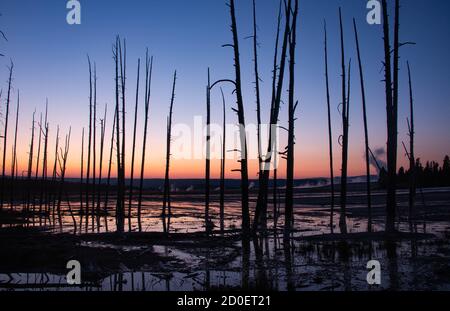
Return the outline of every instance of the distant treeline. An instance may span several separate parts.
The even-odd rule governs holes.
[[[415,170],[415,174],[416,182],[418,187],[435,187],[450,186],[450,158],[448,155],[444,158],[442,166],[437,162],[433,161],[427,161],[425,165],[422,164],[420,159],[416,160]],[[400,167],[397,176],[397,182],[400,187],[407,186],[410,180],[411,176],[410,170],[406,170],[404,167]],[[382,168],[379,181],[382,187],[386,187],[386,171]]]

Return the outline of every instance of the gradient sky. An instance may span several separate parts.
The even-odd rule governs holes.
[[[36,118],[45,108],[46,97],[49,101],[50,141],[53,147],[57,123],[64,135],[72,125],[72,142],[69,157],[69,176],[78,176],[82,127],[87,127],[89,112],[89,94],[87,54],[97,63],[99,116],[103,113],[104,105],[108,103],[108,126],[105,150],[109,149],[109,139],[114,100],[114,65],[112,57],[112,45],[116,34],[126,38],[128,57],[128,135],[132,132],[137,57],[144,58],[146,46],[155,58],[149,125],[149,132],[146,177],[162,177],[164,169],[165,133],[173,70],[179,71],[173,122],[193,125],[194,116],[205,115],[205,92],[207,67],[211,67],[212,79],[234,78],[232,50],[220,46],[231,41],[229,12],[223,0],[136,0],[132,1],[82,0],[82,25],[66,24],[66,0],[2,0],[0,27],[7,34],[8,42],[0,41],[0,51],[7,56],[0,59],[1,87],[5,93],[8,72],[6,68],[11,57],[15,64],[13,102],[11,110],[9,143],[12,143],[17,89],[21,94],[19,145],[19,166],[24,171],[27,162],[32,113],[36,109]],[[340,149],[337,143],[341,130],[340,117],[337,108],[340,96],[340,64],[338,7],[342,5],[346,40],[346,57],[356,60],[352,21],[353,16],[357,19],[365,72],[371,148],[384,147],[386,142],[385,107],[382,63],[383,55],[382,26],[366,24],[366,0],[301,0],[298,36],[296,95],[300,102],[296,127],[296,178],[328,176],[328,145],[323,54],[323,19],[328,20],[330,76],[336,175],[340,170]],[[450,2],[445,0],[402,0],[401,41],[415,41],[417,46],[404,46],[401,51],[400,75],[399,142],[408,140],[406,118],[409,113],[406,62],[411,61],[416,109],[417,156],[425,160],[442,160],[450,151],[450,102],[450,18]],[[271,83],[271,71],[278,5],[278,0],[257,0],[257,7],[260,48],[259,52],[262,83],[263,117],[267,123]],[[240,42],[245,108],[247,123],[256,123],[252,63],[252,41],[243,39],[252,33],[251,0],[237,0],[236,4]],[[364,174],[364,142],[358,72],[354,60],[350,117],[350,142],[349,175]],[[204,176],[204,160],[173,160],[172,176],[177,178]],[[221,122],[222,116],[220,93],[217,88],[212,97],[213,102],[212,115],[213,122]],[[229,86],[224,86],[227,99],[227,120],[234,124],[237,118],[230,108],[236,102]],[[280,124],[287,125],[287,106],[280,111]],[[142,133],[143,103],[141,99],[138,133]],[[403,149],[399,143],[399,164],[406,165]],[[213,178],[218,176],[219,162],[213,161]],[[256,161],[251,161],[251,176],[256,177]],[[230,159],[227,164],[230,170],[239,165]],[[239,178],[238,173],[227,172],[228,178]],[[139,135],[138,150],[143,141]],[[132,143],[130,134],[126,145]]]

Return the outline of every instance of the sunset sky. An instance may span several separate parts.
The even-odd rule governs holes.
[[[46,97],[49,103],[50,141],[50,162],[53,157],[56,126],[60,125],[62,136],[72,127],[72,142],[70,147],[68,176],[79,177],[82,127],[87,128],[89,117],[89,88],[87,54],[96,62],[98,78],[98,120],[103,116],[104,106],[108,104],[107,134],[105,140],[105,164],[108,157],[114,102],[114,63],[112,57],[112,45],[117,34],[127,40],[127,159],[131,157],[132,127],[134,108],[137,59],[144,60],[146,47],[154,58],[154,67],[147,150],[146,177],[162,177],[164,169],[166,119],[168,112],[173,71],[177,69],[178,77],[173,122],[194,128],[194,117],[206,116],[205,89],[207,81],[207,67],[211,68],[212,80],[234,77],[232,49],[220,47],[232,41],[229,12],[224,0],[151,0],[115,1],[99,0],[81,1],[81,25],[67,25],[66,20],[66,0],[1,0],[0,29],[5,32],[9,42],[0,40],[0,53],[5,54],[0,60],[0,86],[3,90],[1,105],[2,121],[4,116],[9,60],[14,62],[13,90],[9,123],[8,148],[12,146],[17,91],[20,90],[21,100],[19,131],[19,163],[21,171],[26,169],[33,111],[36,110],[36,120],[45,109]],[[338,138],[342,130],[338,107],[340,100],[340,59],[338,9],[342,5],[344,20],[347,62],[352,57],[352,92],[350,114],[350,144],[349,175],[364,175],[364,141],[359,82],[352,22],[353,16],[357,20],[365,72],[371,149],[383,148],[386,143],[385,103],[382,64],[383,55],[382,26],[366,24],[366,0],[301,0],[296,68],[296,97],[299,101],[298,118],[296,125],[296,178],[327,177],[329,173],[327,119],[323,55],[323,19],[327,20],[329,41],[329,66],[336,175],[340,173],[340,150]],[[418,45],[402,47],[400,63],[399,160],[401,165],[407,165],[401,143],[408,140],[406,119],[409,113],[406,61],[411,62],[416,113],[417,156],[424,160],[442,160],[450,151],[450,57],[450,2],[443,0],[402,0],[401,41],[413,41]],[[257,9],[259,32],[259,58],[262,82],[263,120],[268,123],[271,88],[271,70],[279,0],[257,0]],[[236,4],[238,28],[240,39],[245,111],[247,123],[256,123],[252,46],[251,40],[245,38],[252,34],[252,0],[237,0]],[[172,178],[202,178],[204,174],[204,160],[173,159]],[[218,87],[212,94],[212,123],[222,123],[222,103]],[[227,103],[227,123],[236,123],[237,119],[231,108],[235,106],[235,98],[229,85],[223,85]],[[143,120],[143,91],[139,102],[137,167],[140,163]],[[229,159],[227,177],[238,178],[240,174],[230,172],[239,166],[234,159]],[[287,126],[287,107],[283,105],[280,115],[280,125]],[[219,161],[212,161],[213,177],[218,177]],[[256,161],[251,161],[251,177],[256,177]],[[202,152],[204,148],[197,144],[193,152]],[[281,132],[283,148],[287,133]],[[282,162],[279,174],[284,175],[285,166]],[[141,86],[145,83],[141,74]]]

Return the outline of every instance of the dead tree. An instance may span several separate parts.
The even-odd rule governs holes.
[[[131,231],[131,219],[132,205],[133,193],[134,171],[135,155],[136,141],[137,119],[138,112],[139,90],[140,65],[140,59],[138,59],[137,77],[136,88],[135,113],[134,116],[133,141],[132,146],[132,153],[130,173],[129,196],[128,215],[128,219],[129,231]]]
[[[366,100],[364,80],[363,69],[362,65],[360,49],[358,37],[358,33],[355,19],[353,19],[353,23],[355,36],[355,40],[357,49],[358,62],[359,66],[360,80],[362,101],[363,113],[364,130],[365,144],[365,148],[366,170],[366,183],[367,193],[368,215],[368,232],[372,232],[372,215],[371,192],[371,181],[370,166],[369,143],[368,126],[367,121]]]
[[[232,45],[234,52],[235,79],[237,108],[236,112],[238,116],[240,140],[240,150],[241,158],[240,160],[241,166],[240,170],[241,174],[241,191],[242,213],[242,232],[244,236],[248,236],[250,233],[250,221],[249,206],[248,189],[249,185],[248,178],[248,166],[247,147],[245,125],[245,119],[244,106],[242,92],[240,56],[238,34],[236,21],[234,0],[230,0],[231,29],[233,36],[233,43]]]
[[[62,149],[60,150],[61,156],[60,154],[60,159],[58,155],[58,162],[60,170],[60,179],[58,197],[57,210],[60,228],[61,231],[63,225],[62,220],[62,214],[61,207],[63,190],[65,181],[66,167],[68,155],[69,150],[70,146],[71,128],[69,128],[69,133],[65,138],[65,143],[64,150]]]
[[[4,199],[5,192],[4,194],[5,184],[6,162],[7,140],[8,128],[9,114],[10,100],[12,80],[13,71],[14,65],[11,60],[11,64],[9,68],[8,90],[7,94],[6,105],[6,109],[4,129],[3,140],[3,146],[2,169],[1,187],[0,194],[0,211],[3,211]]]
[[[171,207],[171,202],[170,179],[170,168],[171,146],[171,134],[172,124],[173,106],[175,97],[176,77],[176,72],[175,70],[173,81],[171,101],[170,103],[168,120],[167,125],[166,155],[166,161],[165,176],[164,187],[163,206],[162,213],[163,227],[164,233],[169,233],[170,229]],[[166,218],[166,207],[167,209],[167,221]]]
[[[387,131],[388,135],[387,144],[387,192],[386,221],[385,230],[388,232],[395,232],[396,204],[396,189],[397,167],[397,131],[398,89],[398,77],[399,43],[399,0],[395,0],[395,14],[393,64],[394,62],[393,77],[391,71],[391,55],[390,34],[387,4],[386,0],[382,0],[383,22],[384,46],[385,62],[384,60],[385,74],[386,108],[387,114]]]
[[[125,163],[126,137],[126,124],[125,120],[126,112],[126,42],[124,38],[123,43],[123,52],[122,49],[122,45],[119,40],[120,79],[121,93],[122,110],[121,108],[122,116],[122,126],[121,157],[120,165],[121,167],[121,171],[119,181],[119,193],[118,197],[121,200],[120,205],[120,212],[119,214],[120,222],[124,222],[125,206],[125,194],[126,190],[125,179]]]
[[[54,193],[55,189],[57,189],[57,175],[58,177],[57,168],[58,163],[59,147],[59,133],[60,129],[58,124],[57,129],[57,130],[55,146],[54,160],[52,178],[51,184],[52,186],[52,213],[53,225],[55,225],[55,221],[56,201],[56,197],[57,193]]]
[[[291,0],[288,0],[285,8],[286,14],[284,35],[281,52],[277,87],[273,89],[272,101],[271,105],[270,118],[269,141],[268,142],[267,152],[264,158],[264,168],[259,187],[257,203],[256,207],[253,227],[253,231],[256,232],[260,227],[267,210],[268,186],[270,171],[270,167],[272,159],[277,156],[278,151],[276,144],[277,142],[275,138],[276,136],[275,132],[278,121],[282,92],[286,62],[286,58],[290,29],[290,20],[291,16],[290,11],[292,6],[291,4]],[[276,66],[277,56],[278,40],[277,40],[275,49],[274,66],[274,75],[276,75]]]
[[[294,166],[295,132],[295,113],[298,103],[299,102],[294,103],[295,71],[296,34],[298,10],[298,0],[295,0],[293,15],[292,25],[289,37],[289,80],[288,109],[288,144],[286,152],[287,165],[285,201],[285,215],[284,234],[284,238],[288,239],[294,223],[293,210],[293,200],[294,178]]]
[[[37,157],[36,166],[35,177],[36,182],[38,179],[39,172],[40,156],[41,150],[42,132],[43,132],[42,127],[42,112],[40,113],[39,130],[38,142]]]
[[[342,165],[341,180],[340,215],[340,219],[339,223],[341,234],[347,234],[346,215],[347,189],[347,179],[348,157],[348,111],[349,113],[348,106],[346,95],[346,75],[345,62],[344,39],[344,34],[343,29],[341,8],[339,8],[340,31],[341,49],[342,82],[342,104],[341,102],[343,131],[342,140]]]
[[[39,213],[41,214],[43,210],[43,206],[45,209],[45,213],[46,211],[47,213],[46,206],[44,206],[44,195],[47,195],[47,191],[45,191],[45,186],[47,178],[47,163],[48,141],[48,126],[49,128],[48,121],[48,99],[46,99],[46,106],[44,122],[44,128],[43,130],[41,125],[40,130],[43,134],[44,141],[43,152],[42,166],[41,179],[40,187],[39,204]],[[36,172],[38,171],[37,169]]]
[[[35,112],[33,112],[32,124],[31,133],[31,139],[29,151],[28,169],[27,172],[27,182],[28,184],[26,209],[27,215],[27,219],[29,216],[30,205],[31,187],[31,180],[33,164],[33,156],[34,144],[35,124]],[[34,220],[34,215],[33,218]]]
[[[107,219],[108,211],[109,197],[110,185],[111,177],[112,165],[113,155],[114,145],[115,129],[116,123],[117,111],[116,109],[114,115],[113,119],[112,132],[110,147],[109,159],[108,166],[108,170],[106,186],[105,195],[104,209],[105,221],[105,230],[108,231],[108,224]]]
[[[212,228],[210,221],[209,215],[210,203],[210,169],[211,147],[211,141],[210,124],[211,120],[210,111],[210,89],[211,85],[210,80],[210,71],[208,67],[208,82],[206,90],[206,109],[207,113],[206,122],[206,149],[205,172],[205,230],[208,235]]]
[[[104,145],[105,135],[106,123],[107,107],[105,104],[105,110],[103,119],[100,120],[101,125],[100,142],[100,150],[99,167],[99,171],[97,195],[97,203],[96,212],[98,216],[99,217],[100,217],[101,211],[101,192],[100,190],[102,186],[102,179],[103,163]]]
[[[11,186],[10,193],[11,197],[10,208],[12,211],[14,208],[14,183],[15,179],[17,176],[16,172],[17,166],[17,137],[19,121],[20,99],[20,92],[18,89],[17,94],[17,103],[16,112],[15,127],[14,142],[12,154],[11,171]]]
[[[415,141],[415,136],[414,113],[414,103],[412,86],[410,65],[407,61],[408,73],[409,86],[410,104],[410,119],[408,123],[410,142],[409,154],[410,170],[409,208],[409,221],[410,231],[413,232],[413,228],[415,216],[415,207],[416,185],[416,164],[414,147]]]
[[[81,150],[80,169],[80,208],[79,212],[80,216],[80,232],[81,234],[82,227],[83,213],[84,215],[83,206],[83,196],[84,196],[83,192],[84,172],[84,145],[85,133],[85,129],[83,126],[82,131],[82,137]],[[87,218],[87,213],[86,216]]]
[[[326,22],[324,22],[324,40],[325,62],[325,70],[326,88],[327,108],[328,124],[329,152],[330,174],[331,199],[330,222],[330,229],[332,234],[334,231],[334,217],[335,195],[334,170],[333,159],[333,142],[332,131],[331,112],[330,91],[329,87],[328,64],[328,54],[327,39],[327,35]]]
[[[120,102],[120,94],[122,97],[122,118],[125,118],[125,96],[124,92],[125,88],[125,84],[123,60],[120,38],[118,36],[116,40],[114,55],[115,65],[116,95],[116,140],[117,174],[117,189],[116,212],[116,230],[120,233],[124,232],[124,225],[125,215],[124,211],[125,187],[124,156],[121,154],[125,151],[120,144],[124,144],[124,128],[125,122],[123,119],[122,126],[123,126],[122,130],[123,134],[121,143],[120,110],[119,112]],[[119,62],[120,64],[120,76],[119,73]]]
[[[92,76],[92,72],[91,61],[88,55],[89,77],[89,118],[88,141],[87,163],[86,178],[86,231],[88,230],[89,220],[89,214],[91,214],[92,220],[92,230],[94,230],[94,214],[89,212],[90,208],[90,183],[91,161],[92,139],[92,113],[93,89]]]
[[[141,213],[142,203],[143,189],[144,177],[145,165],[146,145],[147,141],[148,121],[149,109],[150,105],[151,85],[152,80],[153,58],[149,59],[148,52],[147,48],[146,55],[146,75],[145,92],[144,103],[145,107],[144,118],[144,130],[142,150],[142,154],[140,174],[140,178],[138,198],[138,228],[140,233],[142,230]]]
[[[224,202],[225,194],[225,180],[226,158],[226,110],[225,99],[224,94],[221,88],[222,101],[223,111],[223,124],[222,143],[221,159],[220,182],[220,202],[219,206],[220,212],[220,230],[223,235],[224,229],[224,216],[225,206]]]
[[[100,229],[100,215],[96,211],[95,204],[96,206],[96,172],[97,152],[96,139],[97,135],[96,131],[97,117],[97,79],[96,68],[96,64],[94,61],[94,69],[93,88],[94,92],[93,103],[93,117],[92,121],[93,129],[93,146],[92,153],[93,151],[92,172],[92,213],[93,217],[92,220],[94,225],[94,215],[95,215],[96,222],[97,228],[98,233]],[[93,225],[92,230],[95,230]]]
[[[253,50],[254,64],[255,86],[256,105],[257,123],[257,128],[258,160],[258,174],[259,184],[261,184],[263,166],[261,140],[261,110],[260,81],[258,63],[258,46],[257,27],[256,8],[256,4],[255,0],[253,0],[252,4],[253,12]],[[267,217],[266,213],[262,213],[261,216],[262,217],[261,222],[262,227],[266,230],[267,224]]]

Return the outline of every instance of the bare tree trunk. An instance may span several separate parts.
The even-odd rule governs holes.
[[[35,173],[35,178],[36,182],[38,180],[39,170],[39,166],[41,149],[42,133],[42,113],[40,114],[39,129],[38,144],[37,157]]]
[[[239,44],[236,21],[234,0],[230,0],[231,27],[233,35],[233,44],[235,68],[235,77],[236,75],[235,83],[236,87],[237,111],[239,124],[240,140],[240,149],[241,157],[240,161],[241,165],[241,190],[242,212],[242,232],[244,236],[248,236],[250,233],[250,217],[249,210],[248,187],[249,186],[248,179],[248,165],[247,148],[245,126],[245,119],[244,106],[242,94],[241,73],[240,61]]]
[[[54,162],[53,169],[51,186],[52,190],[52,215],[53,225],[55,225],[55,221],[56,201],[56,196],[57,194],[55,190],[57,185],[56,186],[57,180],[57,174],[58,176],[57,169],[58,160],[59,152],[58,154],[59,144],[59,124],[57,127],[57,132],[55,145]]]
[[[289,11],[291,7],[291,0],[288,0],[286,8],[286,23],[284,33],[279,70],[279,74],[277,87],[273,89],[270,117],[269,139],[266,156],[264,158],[264,169],[260,183],[254,221],[253,230],[255,232],[257,231],[260,225],[262,216],[267,209],[268,189],[268,184],[270,172],[270,167],[273,156],[277,156],[278,153],[274,131],[278,123],[278,119],[281,101],[287,50],[290,30],[290,19],[291,15]],[[274,75],[276,75],[276,66],[278,46],[278,35],[280,22],[278,26],[274,60]],[[280,11],[281,9],[281,2],[280,4]],[[280,13],[279,15],[279,22],[280,20]]]
[[[342,77],[342,121],[343,125],[342,146],[342,155],[341,190],[341,196],[340,219],[339,224],[341,233],[345,234],[347,233],[346,216],[347,185],[348,147],[348,113],[346,93],[346,78],[344,46],[344,37],[342,19],[341,8],[339,8],[340,31],[341,47],[341,55]]]
[[[8,90],[7,95],[6,106],[5,123],[4,127],[3,144],[2,170],[1,186],[0,195],[0,211],[3,211],[4,199],[5,192],[4,194],[5,184],[6,162],[7,141],[8,127],[9,116],[10,98],[11,89],[12,81],[12,77],[14,65],[11,60],[11,64],[9,68]]]
[[[170,170],[171,145],[171,133],[172,123],[173,107],[175,95],[176,79],[176,72],[175,70],[173,81],[172,93],[170,106],[167,127],[166,158],[165,179],[164,186],[163,209],[162,213],[163,223],[163,227],[164,233],[169,233],[170,229],[171,208],[170,181],[169,168]],[[167,209],[167,223],[166,220],[166,207]]]
[[[334,169],[333,160],[333,143],[332,130],[331,113],[330,92],[329,87],[328,64],[328,54],[327,39],[327,35],[326,22],[324,22],[324,33],[325,41],[324,39],[325,53],[325,69],[326,87],[327,107],[328,125],[329,147],[330,175],[331,197],[330,225],[330,229],[331,233],[334,233],[334,218],[335,196]]]
[[[92,99],[93,95],[92,76],[91,62],[88,55],[89,75],[89,119],[88,142],[87,166],[86,177],[86,226],[85,230],[88,231],[89,221],[90,199],[89,201],[90,191],[90,182],[91,160],[91,154],[92,144],[91,146],[92,138]],[[92,210],[91,214],[92,220],[92,232],[94,229],[94,215]]]
[[[93,112],[93,121],[92,119],[93,125],[93,160],[92,165],[93,163],[92,180],[92,214],[95,215],[97,230],[98,233],[100,230],[100,215],[97,213],[95,205],[96,205],[96,173],[97,151],[96,141],[97,133],[96,135],[97,113],[97,79],[96,68],[96,64],[94,61],[94,78],[93,82],[94,86]]]
[[[58,158],[59,165],[60,169],[60,182],[58,196],[57,210],[60,227],[61,232],[62,231],[63,225],[62,218],[62,214],[61,207],[62,197],[65,180],[66,166],[68,155],[70,145],[71,129],[70,127],[69,132],[70,133],[66,136],[64,150],[61,150],[61,159]]]
[[[298,0],[295,0],[292,25],[289,40],[289,52],[290,56],[289,65],[289,85],[288,106],[289,104],[288,112],[289,116],[288,135],[287,158],[287,164],[285,202],[285,215],[284,234],[284,238],[288,239],[293,227],[294,220],[293,213],[293,197],[294,175],[295,127],[295,113],[298,103],[297,101],[294,105],[295,71],[295,61],[296,39],[296,34],[298,10]]]
[[[387,193],[386,222],[385,229],[388,233],[395,231],[396,198],[396,173],[397,139],[396,124],[395,101],[393,96],[393,92],[391,68],[391,49],[389,35],[389,24],[386,0],[382,0],[383,22],[384,42],[385,62],[384,60],[385,72],[386,109],[387,113],[387,131],[388,135],[387,144],[387,164],[388,168]],[[394,44],[394,57],[397,61],[393,60],[398,66],[398,44]],[[398,28],[398,14],[396,14],[396,28]],[[396,0],[396,12],[398,12],[398,0]],[[398,86],[398,82],[394,81],[394,89]],[[394,73],[399,68],[394,65]],[[396,31],[396,38],[398,33]]]
[[[102,180],[103,162],[104,146],[105,134],[106,124],[107,106],[105,106],[105,110],[103,119],[100,120],[101,124],[100,148],[99,169],[98,187],[97,192],[97,203],[96,212],[99,218],[100,218],[101,210],[101,196]]]
[[[366,100],[364,80],[363,70],[361,58],[359,42],[358,37],[358,33],[355,19],[353,19],[355,38],[357,50],[359,69],[362,100],[363,112],[364,131],[365,141],[365,148],[366,170],[366,183],[367,193],[368,215],[368,232],[372,232],[372,215],[371,192],[371,183],[370,164],[369,145],[368,126],[367,121]]]
[[[141,213],[142,202],[143,188],[144,176],[145,164],[146,144],[147,140],[148,120],[151,90],[152,73],[153,63],[153,57],[149,61],[148,50],[147,48],[146,55],[146,75],[145,94],[144,105],[145,103],[144,124],[144,132],[142,150],[142,154],[140,176],[140,180],[138,198],[138,224],[139,232],[143,231],[142,230]]]
[[[82,228],[83,212],[84,214],[83,207],[83,189],[84,169],[84,146],[85,130],[83,126],[82,131],[82,139],[81,150],[80,169],[80,212],[79,210],[80,218],[80,233],[82,232]],[[86,216],[87,218],[87,213]]]
[[[410,117],[409,124],[410,148],[409,152],[410,170],[410,178],[409,201],[409,221],[410,231],[413,232],[413,227],[415,220],[415,206],[416,186],[416,182],[415,153],[414,149],[415,139],[414,113],[414,103],[412,87],[411,74],[410,66],[408,61],[407,65],[408,67],[409,88],[410,102]]]
[[[221,90],[223,109],[223,122],[222,145],[222,157],[221,161],[220,184],[220,230],[222,235],[224,232],[224,216],[225,206],[224,202],[225,192],[225,176],[226,154],[226,116],[225,99],[222,88]]]
[[[131,225],[131,219],[132,205],[133,193],[134,171],[135,156],[136,138],[137,120],[138,110],[139,92],[139,88],[140,66],[140,59],[138,59],[137,77],[136,90],[136,98],[135,107],[134,124],[133,135],[132,154],[130,174],[129,197],[128,215],[128,219],[129,231],[131,231],[132,230]]]
[[[46,102],[45,125],[44,143],[43,158],[43,163],[41,177],[42,175],[42,180],[40,192],[40,209],[41,211],[43,206],[44,208],[46,217],[48,217],[48,191],[45,190],[48,174],[48,141],[49,135],[48,112],[48,99]],[[46,218],[45,219],[44,223],[45,221],[46,223]]]
[[[207,133],[206,134],[206,149],[205,172],[205,230],[208,235],[211,230],[211,225],[209,217],[210,199],[210,161],[211,153],[210,148],[211,150],[210,142],[211,138],[210,129],[210,122],[211,118],[210,113],[210,89],[211,85],[210,80],[210,71],[208,67],[208,84],[206,90],[206,109],[207,113],[206,128]]]
[[[115,48],[116,80],[116,113],[117,111],[116,120],[116,143],[117,165],[117,192],[116,215],[116,231],[120,233],[124,233],[124,197],[125,193],[124,184],[124,172],[123,167],[124,163],[122,162],[123,158],[121,154],[121,150],[124,151],[121,147],[120,134],[121,133],[120,128],[119,93],[120,95],[119,77],[121,82],[122,92],[122,109],[124,109],[124,96],[123,92],[124,88],[122,57],[120,38],[117,36]],[[120,78],[119,76],[119,61],[120,63]],[[123,111],[122,117],[124,117],[124,111]]]
[[[32,127],[31,131],[32,130],[30,146],[29,153],[28,169],[27,176],[28,185],[27,196],[27,206],[26,204],[27,220],[29,216],[29,212],[31,191],[29,186],[31,185],[31,181],[33,162],[33,157],[34,143],[35,123],[35,112],[33,112]],[[33,216],[33,222],[34,220],[34,214]],[[28,221],[27,224],[28,226]]]
[[[262,153],[261,136],[261,110],[260,87],[260,81],[258,65],[258,53],[257,28],[256,9],[256,5],[255,0],[253,0],[253,51],[254,63],[255,85],[256,106],[257,120],[257,133],[258,155],[258,177],[259,181],[258,184],[261,184],[263,167]],[[267,226],[267,209],[263,209],[261,212],[261,229],[266,230]]]
[[[109,195],[111,176],[112,164],[113,154],[114,144],[115,128],[116,124],[117,110],[115,110],[113,120],[112,133],[110,147],[109,162],[108,167],[108,171],[106,187],[105,200],[104,206],[105,222],[105,230],[108,231],[108,220],[107,222],[108,212]]]
[[[10,209],[13,210],[14,208],[14,187],[15,189],[14,182],[16,177],[15,170],[16,172],[17,162],[17,137],[19,120],[20,100],[20,93],[18,89],[17,100],[16,116],[15,123],[15,128],[14,141],[12,157],[11,178],[11,187],[10,191],[11,199]]]

